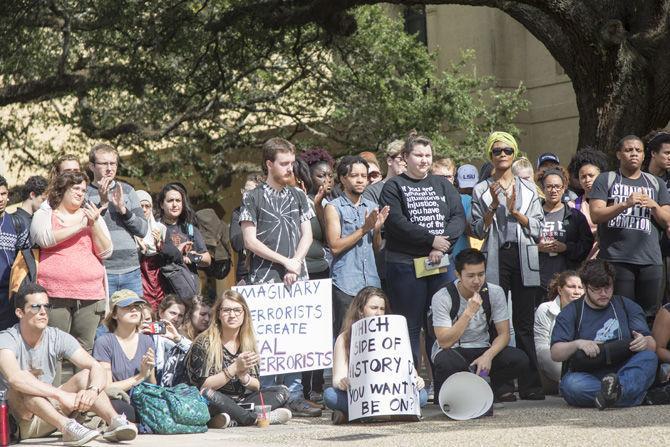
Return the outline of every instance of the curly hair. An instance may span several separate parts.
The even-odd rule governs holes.
[[[557,166],[555,167],[541,169],[538,173],[538,181],[544,188],[544,183],[547,177],[551,175],[555,175],[560,177],[563,183],[564,187],[567,187],[568,183],[568,174],[566,170],[561,166]]]
[[[329,152],[324,148],[319,147],[315,147],[304,151],[297,157],[306,162],[310,169],[321,163],[327,163],[332,169],[335,163],[335,161]]]
[[[84,172],[65,172],[65,173],[58,175],[52,182],[48,191],[48,202],[52,209],[56,209],[61,203],[65,193],[69,188],[82,182],[86,182],[87,186],[90,182],[88,175]]]
[[[578,178],[579,174],[579,170],[584,166],[589,165],[595,166],[602,172],[609,170],[609,161],[606,154],[589,146],[587,146],[578,151],[572,158],[568,166],[568,172],[572,178]]]
[[[548,286],[548,292],[546,297],[546,301],[550,301],[555,299],[559,294],[559,288],[563,287],[567,284],[567,280],[572,277],[579,277],[579,275],[576,271],[572,270],[567,270],[559,273],[555,273],[550,282]]]

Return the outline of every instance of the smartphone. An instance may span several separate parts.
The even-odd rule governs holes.
[[[166,327],[165,322],[159,321],[157,322],[153,322],[148,324],[148,328],[147,333],[152,334],[157,334],[159,335],[166,334]]]
[[[196,265],[200,263],[202,261],[203,257],[202,255],[192,252],[189,252],[186,256],[190,259],[191,263]]]
[[[85,197],[82,202],[82,207],[84,207],[92,204],[92,202],[86,197]]]
[[[242,403],[238,404],[240,407],[248,411],[253,412],[255,407],[255,404],[253,403]]]

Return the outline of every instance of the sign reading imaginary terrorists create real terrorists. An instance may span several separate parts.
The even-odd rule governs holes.
[[[330,279],[298,281],[289,287],[281,283],[240,286],[233,288],[244,297],[249,307],[261,358],[259,367],[261,376],[328,368],[332,367],[332,305],[331,301],[332,287]]]

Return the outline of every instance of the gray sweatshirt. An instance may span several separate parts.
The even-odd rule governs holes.
[[[122,187],[125,205],[127,210],[125,215],[121,215],[110,200],[108,208],[103,214],[104,220],[109,230],[114,248],[112,255],[105,260],[105,266],[108,274],[124,274],[140,268],[139,256],[134,236],[142,238],[147,234],[148,225],[134,188],[127,183],[116,181],[116,187]],[[87,195],[89,200],[99,206],[100,202],[100,196],[98,188],[92,184],[88,184]]]

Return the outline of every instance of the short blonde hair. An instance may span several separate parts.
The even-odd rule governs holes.
[[[384,152],[387,157],[395,157],[399,155],[403,150],[404,144],[405,144],[404,140],[394,140],[388,144]]]
[[[531,178],[533,178],[534,171],[532,163],[525,157],[521,157],[512,163],[512,172],[516,177],[520,171],[524,169],[531,169]]]
[[[456,170],[456,166],[453,160],[448,157],[444,157],[446,158],[442,158],[434,160],[432,164],[430,170],[432,174],[434,169],[439,168],[449,169],[455,176]]]
[[[89,162],[95,164],[96,162],[96,155],[99,153],[111,153],[115,155],[118,163],[119,157],[118,151],[112,146],[103,142],[92,147],[89,153]]]

